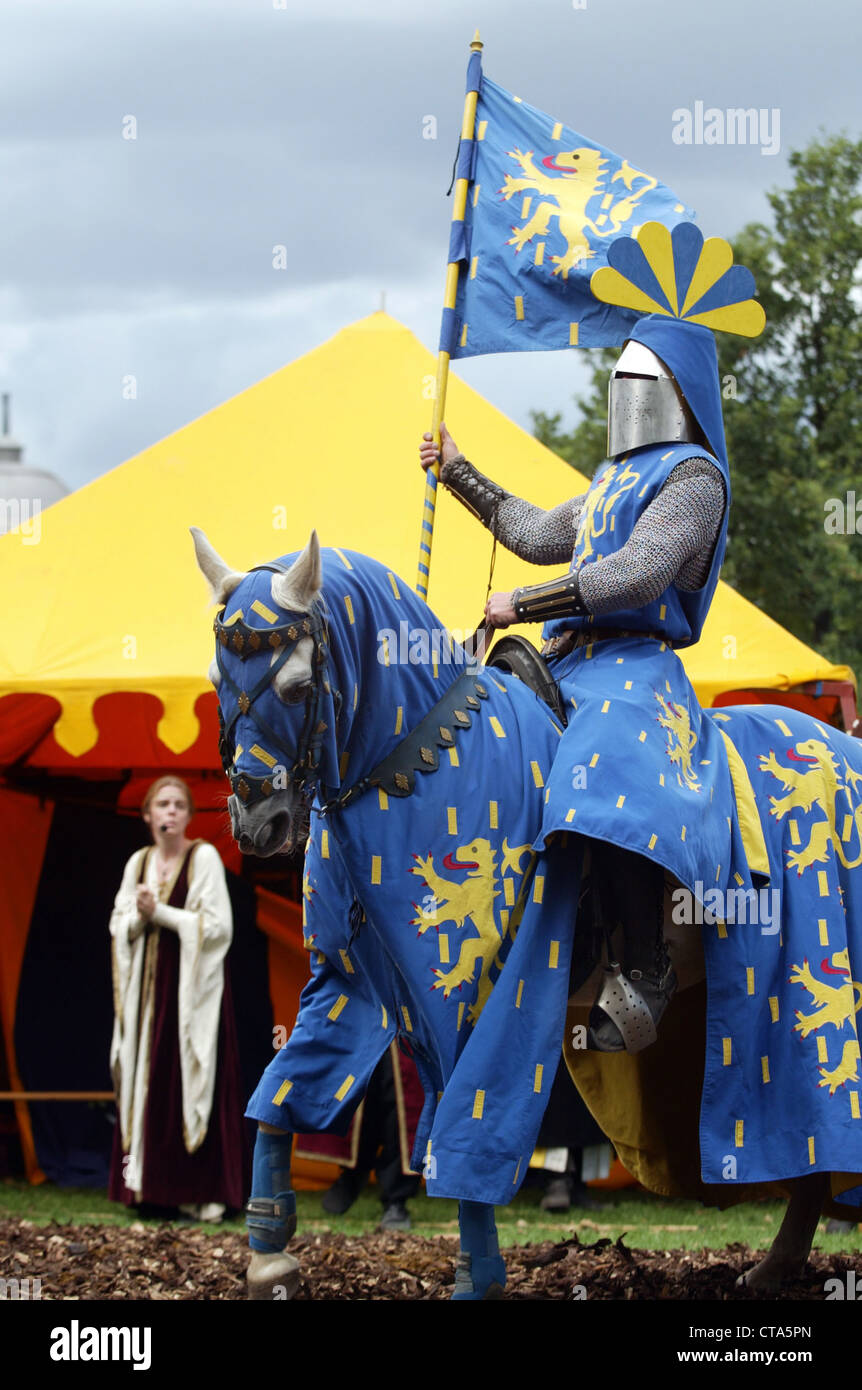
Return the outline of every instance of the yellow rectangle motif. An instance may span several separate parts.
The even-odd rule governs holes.
[[[753,996],[755,992],[755,972],[753,967],[749,967],[746,970],[747,990],[748,996]]]
[[[557,969],[559,962],[559,940],[551,940],[549,950],[549,969]]]
[[[822,1064],[827,1064],[829,1060],[826,1037],[819,1033],[816,1038],[817,1048],[818,1062]]]
[[[782,734],[786,737],[791,737],[791,732],[786,723],[780,719],[776,719],[775,722]]]
[[[761,1056],[762,1079],[764,1084],[770,1083],[770,1077],[768,1056]]]
[[[517,294],[514,298],[516,321],[522,321],[524,318],[524,313],[523,296]]]
[[[537,761],[531,759],[531,767],[534,783],[537,788],[541,788],[544,787],[544,781],[542,775],[541,770]]]
[[[483,1115],[485,1092],[482,1090],[477,1090],[475,1094],[472,1112],[472,1119],[482,1120]]]
[[[554,124],[550,138],[555,141],[560,140],[563,127],[562,121]],[[613,195],[607,195],[610,197]]]
[[[648,848],[651,850],[654,849],[657,842],[657,836],[654,832],[650,839]]]
[[[543,899],[544,875],[536,874],[534,881],[532,899],[534,903],[541,904]]]
[[[569,346],[577,346],[578,342],[578,332],[579,326],[578,322],[570,322],[569,337]]]
[[[717,934],[719,939],[727,939],[727,931],[725,923],[722,921],[717,922]]]
[[[250,748],[248,752],[271,769],[276,765],[277,759],[259,745],[255,743]]]
[[[732,1040],[729,1036],[722,1039],[722,1045],[723,1053],[722,1064],[726,1066],[730,1065],[732,1060]]]
[[[828,928],[826,919],[818,919],[819,939],[819,944],[825,947],[829,947],[829,939]]]
[[[453,807],[447,807],[447,821],[448,833],[455,836],[458,832],[457,821],[457,808]]]
[[[384,811],[388,809],[389,802],[388,801],[388,794],[384,791],[382,787],[378,787],[378,793],[379,809]]]
[[[742,1148],[744,1145],[744,1121],[740,1119],[735,1122],[735,1148]]]
[[[841,838],[845,844],[850,838],[853,829],[854,821],[852,814],[845,814]]]
[[[506,905],[510,907],[514,905],[514,882],[509,876],[503,880],[504,898]]]
[[[808,1146],[809,1164],[813,1165],[816,1161],[815,1154],[815,1143],[814,1136],[809,1136],[808,1141]]]
[[[492,829],[498,829],[498,805],[497,801],[493,800],[489,802],[489,827]]]
[[[788,823],[791,843],[795,846],[799,846],[801,842],[799,829],[797,821],[795,819],[791,818]]]
[[[340,994],[336,1002],[329,1011],[327,1016],[330,1021],[336,1021],[345,1007],[348,1000],[348,996]]]
[[[449,939],[447,934],[443,933],[438,935],[438,945],[441,964],[448,964],[450,960],[449,951]]]
[[[818,880],[819,896],[824,897],[829,896],[828,876],[826,870],[818,870]]]
[[[355,625],[355,620],[352,602],[350,595],[344,595],[344,603],[351,625]]]
[[[534,1083],[534,1093],[541,1093],[542,1088],[543,1068],[543,1064],[537,1064],[535,1068]]]
[[[462,1025],[464,1013],[466,1006],[464,1002],[460,1002],[458,1008],[457,1020],[456,1027],[456,1031],[460,1031]]]
[[[478,261],[478,256],[473,256],[471,260],[470,273],[470,278],[475,279]]]
[[[449,756],[450,766],[457,768],[460,764],[457,749],[452,747],[447,750]]]
[[[352,963],[349,958],[348,954],[344,949],[339,949],[339,954],[345,973],[351,975],[355,973]]]
[[[777,996],[769,996],[769,1003],[771,1020],[774,1024],[779,1021],[779,1001]]]
[[[499,720],[496,716],[492,715],[489,719],[490,724],[496,736],[501,739],[506,737],[505,732],[501,725]]]
[[[601,713],[607,713],[610,707],[610,700],[606,699],[603,703],[601,709]]]
[[[355,1075],[349,1074],[335,1093],[335,1099],[339,1101],[344,1100],[355,1082]]]
[[[279,1087],[271,1103],[274,1105],[280,1105],[283,1101],[291,1089],[293,1084],[291,1080],[285,1080]]]
[[[277,615],[260,600],[256,599],[251,603],[251,610],[253,611],[270,623],[274,623],[277,619]]]
[[[858,1091],[850,1091],[850,1105],[852,1117],[857,1119],[860,1118],[860,1101]]]
[[[542,240],[536,244],[534,258],[534,264],[539,266],[543,265],[545,244]]]
[[[406,1031],[409,1033],[413,1031],[412,1021],[406,1005],[401,1004],[401,1009],[402,1017]]]
[[[379,885],[381,882],[382,868],[382,856],[372,855],[371,874],[371,885]]]
[[[624,793],[617,798],[616,807],[618,809],[622,809],[622,808],[626,799]]]
[[[324,828],[321,832],[321,840],[320,844],[321,856],[322,859],[329,859],[329,853],[328,830]]]
[[[571,823],[576,813],[576,808],[569,808],[566,814],[565,819],[566,823]]]
[[[403,706],[399,705],[396,711],[396,716],[394,732],[397,735],[402,732],[403,722]]]

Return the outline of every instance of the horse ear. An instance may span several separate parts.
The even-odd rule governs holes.
[[[222,605],[247,575],[243,572],[233,571],[221,558],[211,545],[203,532],[198,527],[191,527],[189,532],[192,536],[199,567],[210,584],[212,601]]]
[[[312,530],[308,544],[286,574],[274,574],[271,585],[272,598],[276,605],[290,612],[305,612],[309,611],[322,586],[322,572],[319,543],[316,530]]]

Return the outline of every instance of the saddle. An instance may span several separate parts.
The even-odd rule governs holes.
[[[518,635],[507,635],[498,640],[485,660],[484,665],[504,670],[521,681],[548,705],[557,720],[565,727],[567,722],[565,709],[558,685],[554,679],[545,660],[528,640]]]

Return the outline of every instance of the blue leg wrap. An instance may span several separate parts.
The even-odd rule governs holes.
[[[477,1301],[500,1295],[506,1282],[505,1263],[500,1255],[493,1205],[462,1200],[459,1205],[459,1216],[461,1255],[458,1264],[455,1287],[452,1297],[452,1301]]]
[[[290,1186],[290,1162],[293,1135],[288,1133],[274,1134],[259,1129],[256,1138],[253,1161],[252,1192],[245,1209],[250,1249],[262,1253],[280,1253],[296,1230],[296,1197]]]

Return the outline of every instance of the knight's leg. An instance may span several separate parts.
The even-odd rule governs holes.
[[[829,1173],[816,1173],[802,1176],[793,1180],[790,1197],[782,1223],[770,1249],[764,1259],[737,1279],[737,1286],[764,1292],[777,1292],[783,1281],[798,1277],[803,1273],[825,1199],[829,1190]]]
[[[506,1281],[505,1263],[500,1255],[493,1205],[462,1200],[459,1204],[460,1254],[456,1269],[456,1277],[452,1301],[481,1301],[501,1298]]]
[[[247,1275],[249,1298],[257,1300],[290,1299],[299,1286],[299,1262],[285,1251],[285,1247],[296,1228],[296,1199],[290,1185],[290,1162],[293,1135],[260,1121],[254,1151],[251,1197],[245,1209],[251,1254]]]
[[[602,844],[593,847],[593,863],[603,915],[609,925],[622,923],[624,947],[622,964],[628,998],[615,985],[610,997],[629,1038],[626,1042],[621,1029],[605,1009],[596,1007],[590,1031],[590,1045],[599,1051],[639,1050],[654,1038],[656,1028],[676,988],[677,982],[664,939],[664,870],[652,861],[640,855]]]

